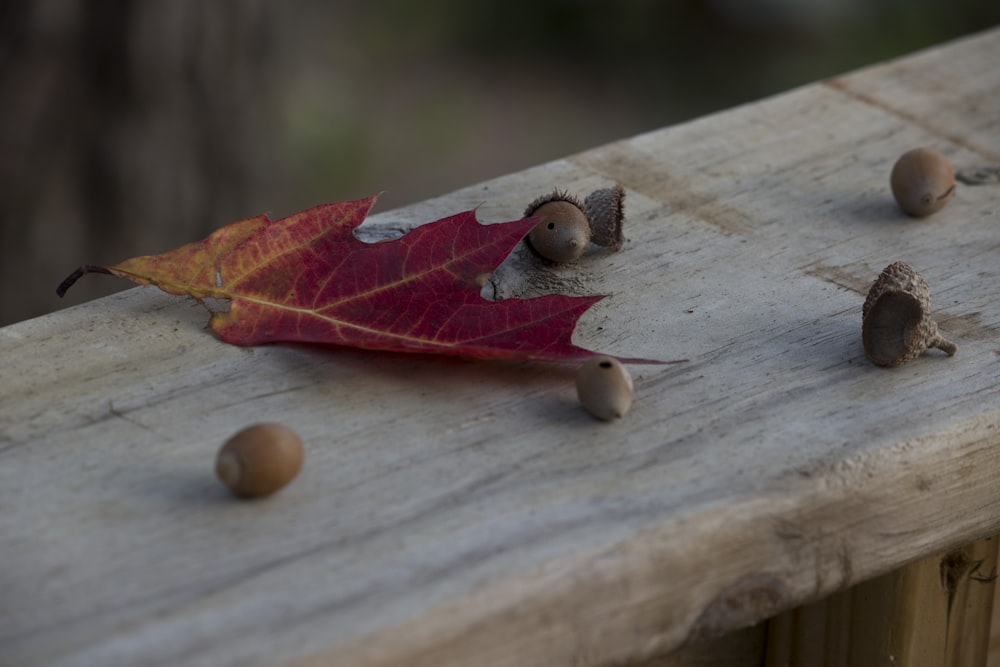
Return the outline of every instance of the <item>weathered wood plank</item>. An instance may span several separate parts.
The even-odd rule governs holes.
[[[949,547],[1000,532],[1000,234],[997,186],[962,187],[944,212],[921,222],[902,217],[887,194],[893,159],[913,145],[935,145],[960,165],[990,163],[1000,151],[1000,68],[1000,30],[895,62],[683,125],[643,135],[379,216],[371,222],[375,235],[478,205],[486,221],[514,218],[533,197],[557,186],[582,194],[619,180],[628,189],[629,242],[619,255],[592,254],[577,266],[552,269],[517,255],[500,280],[500,294],[526,296],[544,287],[611,294],[580,322],[577,343],[615,353],[691,361],[678,367],[634,367],[638,397],[629,419],[610,425],[595,422],[574,403],[571,369],[378,354],[300,346],[229,347],[203,330],[207,316],[199,305],[141,288],[0,330],[0,655],[7,665],[596,665],[664,654],[687,640],[745,627],[779,611]],[[956,358],[929,355],[892,372],[870,366],[860,350],[860,310],[864,292],[882,267],[899,258],[917,265],[930,282],[942,329],[960,345]],[[248,421],[278,419],[300,430],[309,448],[304,472],[289,489],[265,502],[232,502],[211,477],[212,456],[223,439]]]

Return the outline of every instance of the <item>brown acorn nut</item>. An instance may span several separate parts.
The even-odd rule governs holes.
[[[623,418],[630,409],[634,394],[634,387],[630,372],[616,359],[605,356],[596,356],[585,362],[578,371],[576,383],[578,398],[585,409],[596,418],[606,421]]]
[[[866,356],[877,365],[887,367],[897,366],[913,359],[932,347],[940,349],[950,356],[956,353],[957,347],[939,334],[937,324],[931,317],[931,300],[929,288],[925,280],[913,266],[905,262],[895,262],[884,269],[870,289],[863,307],[863,321],[862,338]]]
[[[946,156],[936,150],[928,148],[917,148],[906,152],[894,164],[890,178],[891,190],[900,207],[907,213],[916,217],[925,217],[938,211],[951,199],[955,191],[955,177],[952,164]]]
[[[304,448],[302,440],[292,429],[278,423],[259,423],[246,428],[233,435],[220,449],[216,458],[215,471],[220,481],[236,495],[249,498],[269,495],[279,490],[291,482],[301,469],[304,459]]]
[[[530,246],[540,255],[547,260],[560,263],[575,261],[584,253],[591,238],[591,226],[581,204],[567,194],[557,192],[535,201],[528,208],[525,216],[538,216],[542,220],[529,232],[527,239]]]

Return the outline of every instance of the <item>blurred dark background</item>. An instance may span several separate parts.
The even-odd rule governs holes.
[[[53,293],[60,280],[81,263],[115,263],[133,255],[157,253],[203,237],[219,226],[263,212],[279,217],[321,202],[362,197],[385,190],[377,210],[384,211],[611,141],[688,119],[1000,24],[998,0],[626,0],[615,2],[547,0],[470,3],[466,0],[358,0],[266,2],[262,0],[0,0],[0,326],[131,286],[103,275],[83,279],[62,302]]]

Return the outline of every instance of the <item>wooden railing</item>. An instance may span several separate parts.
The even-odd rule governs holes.
[[[545,290],[609,294],[582,319],[577,343],[618,355],[689,360],[674,366],[633,366],[637,398],[628,417],[612,424],[594,421],[575,401],[572,368],[541,364],[507,364],[296,346],[233,347],[212,337],[200,304],[143,287],[0,329],[0,662],[4,665],[518,665],[678,664],[699,652],[725,665],[985,664],[987,652],[1000,518],[1000,186],[975,176],[1000,166],[1000,29],[695,121],[638,136],[372,218],[364,227],[375,237],[476,206],[483,221],[513,220],[537,196],[558,187],[579,195],[620,182],[626,190],[626,244],[618,254],[596,249],[576,263],[559,267],[531,264],[516,250],[513,271],[537,271],[510,291],[524,297]],[[861,309],[866,291],[883,267],[899,259],[917,266],[929,283],[939,326],[959,347],[953,358],[934,351],[893,370],[871,365],[861,349]],[[287,423],[307,442],[306,467],[292,485],[265,501],[231,499],[211,475],[215,450],[234,431],[263,419]],[[889,172],[898,155],[918,145],[936,148],[951,158],[960,176],[955,197],[941,212],[920,220],[901,214],[889,191]]]

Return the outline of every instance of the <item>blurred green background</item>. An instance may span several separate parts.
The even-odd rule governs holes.
[[[384,211],[605,143],[766,96],[1000,24],[998,0],[671,0],[489,2],[373,0],[365,1],[159,0],[0,0],[0,263],[0,326],[131,286],[106,276],[87,277],[61,302],[53,293],[60,280],[81,263],[114,263],[131,256],[161,252],[202,237],[221,225],[264,212],[278,217],[321,202],[357,198],[385,190],[377,210]]]

